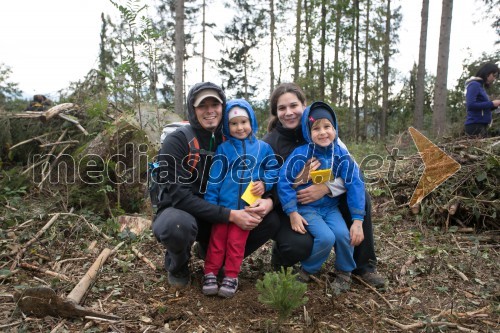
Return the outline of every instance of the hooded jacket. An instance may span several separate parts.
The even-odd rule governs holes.
[[[465,123],[465,125],[474,124],[490,124],[492,120],[492,109],[494,109],[493,101],[491,101],[484,88],[484,83],[481,77],[471,77],[465,82],[466,92],[466,107],[467,113]]]
[[[222,111],[226,105],[226,96],[220,87],[209,82],[195,84],[190,90],[187,97],[187,114],[190,125],[194,132],[200,146],[200,159],[192,173],[187,160],[190,151],[187,138],[179,129],[166,137],[163,143],[158,157],[159,169],[157,180],[161,187],[162,194],[158,207],[158,212],[170,206],[184,211],[198,218],[212,223],[229,221],[230,210],[208,202],[203,199],[208,178],[208,173],[214,156],[210,156],[209,152],[214,152],[223,140],[222,121],[213,133],[204,129],[197,119],[193,105],[196,95],[203,89],[215,89],[223,102]]]
[[[257,139],[254,133],[257,133],[258,129],[257,120],[254,111],[248,102],[242,99],[236,99],[228,102],[224,112],[223,121],[223,132],[227,140],[217,148],[216,153],[210,171],[210,177],[205,196],[205,200],[211,203],[233,209],[243,209],[247,204],[241,198],[250,181],[264,181],[266,191],[270,191],[278,179],[279,171],[279,165],[275,158],[272,148],[266,143]],[[249,115],[249,120],[252,128],[252,132],[246,139],[240,139],[230,136],[228,115],[230,110],[236,106],[245,109]]]
[[[307,143],[295,149],[286,160],[280,171],[280,177],[278,183],[278,195],[284,211],[288,215],[297,210],[301,204],[297,202],[296,192],[312,185],[311,181],[306,184],[302,184],[293,189],[293,182],[308,160],[314,156],[320,161],[321,165],[318,169],[331,169],[332,175],[336,178],[340,178],[344,181],[344,185],[347,190],[347,202],[353,220],[356,219],[363,220],[365,213],[365,188],[359,168],[356,163],[351,157],[347,149],[338,143],[338,124],[335,112],[329,105],[323,102],[315,102],[308,107],[304,111],[301,122],[302,126],[302,132]],[[322,147],[313,143],[309,126],[309,116],[310,110],[320,106],[331,112],[337,134],[333,142],[327,147]],[[329,206],[337,204],[339,199],[338,197],[324,196],[313,203],[308,204],[308,206],[319,207]]]

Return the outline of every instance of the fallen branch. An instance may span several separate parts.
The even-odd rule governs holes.
[[[456,328],[461,331],[466,332],[473,333],[477,333],[477,331],[473,330],[460,326],[459,325],[455,323],[443,322],[432,322],[428,323],[420,322],[412,324],[406,325],[397,322],[391,319],[387,318],[382,318],[382,320],[387,322],[399,328],[404,331],[410,331],[415,329],[427,327],[444,326],[449,327]]]
[[[382,295],[373,287],[367,283],[361,278],[353,274],[352,277],[353,277],[358,281],[362,283],[362,284],[370,289],[380,297],[389,307],[392,311],[393,308],[389,301]]]
[[[56,213],[37,233],[34,237],[25,244],[25,246],[18,251],[13,263],[10,268],[10,271],[13,271],[16,267],[18,263],[28,248],[41,237],[46,230],[51,227],[52,224],[59,218],[60,214],[61,213]]]
[[[73,109],[78,108],[78,105],[71,103],[64,103],[55,106],[46,111],[42,112],[40,116],[40,121],[45,122],[49,120],[53,117],[63,112]]]
[[[22,145],[33,141],[38,140],[52,133],[45,133],[45,134],[35,137],[29,139],[18,143],[14,145],[9,148],[9,151],[13,150],[13,149]]]
[[[63,119],[72,123],[75,124],[78,129],[86,135],[90,134],[81,126],[81,125],[77,119],[68,115],[59,114],[58,116],[62,119]]]
[[[146,257],[139,251],[138,251],[133,245],[132,250],[136,255],[137,257],[143,261],[150,267],[155,271],[157,270],[157,267]]]
[[[71,216],[75,216],[82,219],[89,227],[92,231],[93,230],[98,233],[104,238],[107,240],[111,240],[113,238],[111,237],[110,237],[103,232],[93,224],[87,221],[88,220],[84,217],[83,216],[72,213],[59,213],[57,214]]]
[[[56,333],[59,329],[60,328],[65,324],[66,320],[67,319],[63,319],[62,321],[58,323],[59,324],[55,326],[50,332],[51,333]]]
[[[49,152],[46,156],[47,156],[44,160],[40,161],[35,164],[33,164],[22,173],[23,174],[27,173],[30,170],[40,164],[46,163],[47,164],[43,166],[41,174],[43,175],[45,171],[47,165],[52,155],[56,148],[56,146],[53,146]],[[61,141],[66,134],[67,133],[67,129],[65,129],[61,134],[57,140],[56,142],[57,142]]]
[[[20,262],[19,267],[27,269],[32,270],[63,280],[70,282],[74,282],[69,277],[63,274],[59,273],[40,267],[26,263],[21,263]]]
[[[447,264],[448,268],[455,272],[455,273],[461,277],[463,281],[469,281],[469,280],[466,275],[451,265],[452,264]]]
[[[0,324],[0,329],[4,328],[13,327],[11,326],[16,326],[22,323],[22,321],[17,321],[12,323],[1,325]]]
[[[80,142],[77,140],[70,140],[68,141],[62,141],[50,143],[39,145],[40,148],[54,146],[54,145],[69,144],[77,144]]]
[[[60,157],[61,157],[65,150],[69,148],[70,146],[71,145],[66,145],[59,153],[54,160],[50,165],[49,169],[42,179],[37,185],[40,189],[43,185],[43,184],[45,181],[49,176],[52,171],[52,170],[56,164],[56,163]]]

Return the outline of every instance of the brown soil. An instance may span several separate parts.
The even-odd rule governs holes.
[[[133,254],[130,243],[121,248],[119,252],[105,263],[96,283],[89,291],[82,305],[91,308],[120,316],[121,320],[114,322],[84,319],[37,318],[25,315],[19,311],[10,295],[23,288],[47,284],[61,296],[67,295],[74,285],[43,274],[18,268],[15,274],[1,279],[0,330],[7,332],[49,332],[58,326],[58,332],[309,332],[397,332],[402,331],[441,332],[500,332],[499,248],[498,233],[446,233],[429,221],[419,222],[404,209],[399,209],[391,203],[381,202],[374,205],[375,231],[379,272],[389,279],[389,286],[378,294],[355,280],[350,291],[339,296],[332,295],[325,282],[331,276],[326,268],[318,277],[318,282],[309,283],[306,295],[309,299],[305,306],[295,310],[290,318],[277,328],[277,312],[259,302],[255,284],[270,268],[270,242],[245,261],[240,280],[240,289],[232,300],[202,296],[200,289],[202,261],[197,259],[191,260],[192,284],[185,290],[174,290],[169,287],[162,269],[155,272]],[[90,239],[97,239],[102,249],[105,241],[98,235],[86,229],[76,233],[68,233],[62,222],[40,244],[36,244],[24,255],[24,261],[49,269],[54,258],[63,253],[64,258],[88,257],[81,261],[68,262],[59,271],[78,280],[98,255],[84,251]],[[162,268],[163,254],[162,248],[149,233],[134,241],[135,246],[158,266]],[[13,257],[3,257],[3,270],[11,266]],[[35,233],[43,223],[34,228]]]

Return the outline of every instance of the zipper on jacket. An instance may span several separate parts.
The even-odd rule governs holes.
[[[242,179],[245,175],[246,163],[245,164],[244,159],[246,159],[246,149],[245,140],[242,140],[243,151],[242,160],[244,167],[242,175]],[[238,209],[241,209],[241,205],[240,207],[241,202],[242,190],[243,185],[239,178],[239,182],[238,199],[237,197],[238,203]]]
[[[211,138],[209,142],[209,150],[210,152],[214,151],[212,149],[212,144],[215,143],[215,136],[213,131],[212,134]]]

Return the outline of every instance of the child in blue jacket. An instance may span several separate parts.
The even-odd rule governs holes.
[[[323,182],[332,179],[341,178],[347,191],[347,202],[356,228],[362,228],[362,223],[365,213],[365,188],[358,166],[349,154],[346,148],[339,145],[337,141],[337,120],[333,109],[327,104],[323,102],[315,102],[304,110],[302,117],[302,129],[304,137],[308,143],[295,149],[285,162],[280,171],[280,178],[278,184],[278,195],[284,211],[290,218],[293,231],[301,233],[310,232],[314,239],[313,249],[310,257],[302,262],[300,277],[307,282],[310,275],[318,272],[323,264],[328,258],[333,246],[335,248],[336,258],[335,263],[336,273],[335,286],[339,292],[349,289],[351,280],[351,271],[356,267],[353,257],[354,248],[351,244],[350,233],[338,208],[338,197],[325,196],[311,203],[305,204],[298,203],[296,192],[311,185],[313,180],[317,182]],[[320,162],[319,170],[323,170],[322,176],[310,175],[305,182],[297,182],[306,161],[314,157]]]
[[[241,209],[248,205],[241,197],[251,182],[253,186],[251,193],[258,197],[271,190],[278,179],[279,167],[271,147],[266,143],[256,139],[255,134],[258,129],[256,115],[248,102],[242,99],[235,99],[227,102],[223,118],[223,132],[227,140],[217,148],[210,172],[205,199],[209,202],[232,209]],[[238,287],[238,276],[244,256],[245,246],[249,231],[243,230],[233,223],[215,223],[212,227],[208,249],[205,262],[202,292],[206,295],[218,295],[224,297],[233,297]],[[225,266],[225,276],[219,289],[216,276],[223,265]]]

